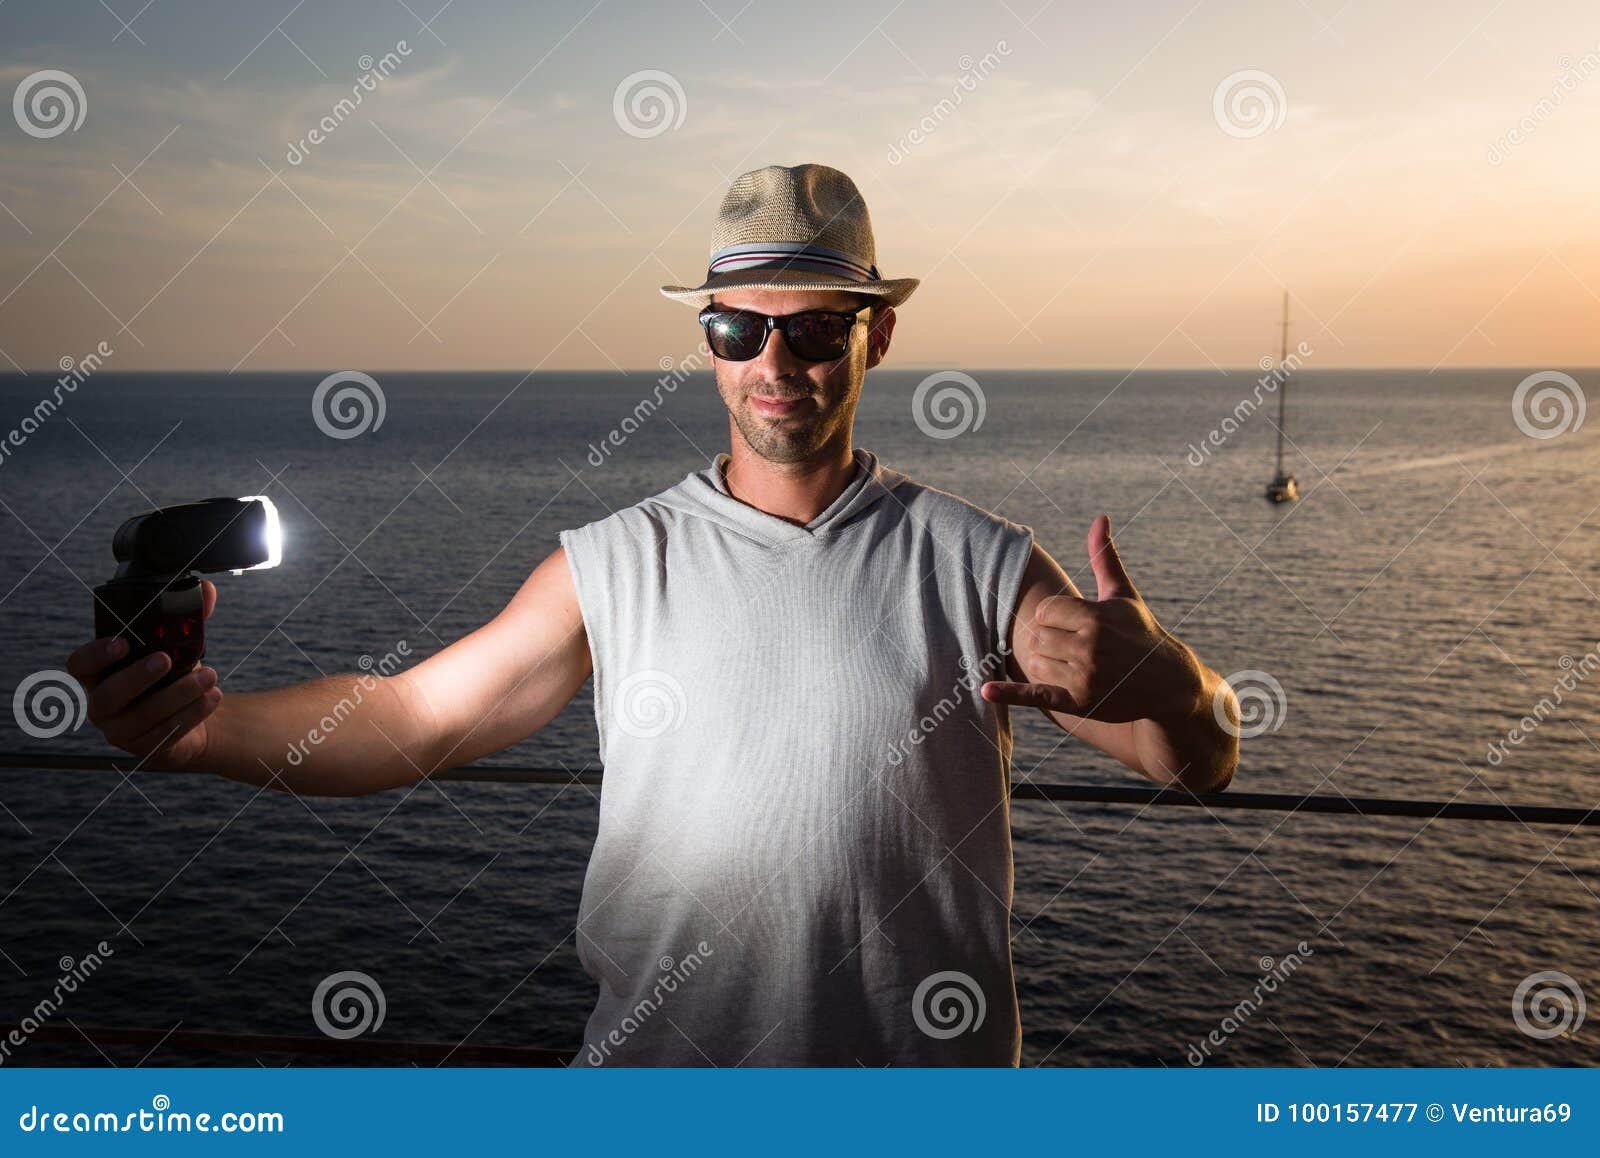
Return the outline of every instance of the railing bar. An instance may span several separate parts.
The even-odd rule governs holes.
[[[1573,826],[1600,827],[1600,806],[1589,809],[1549,806],[1447,802],[1392,798],[1226,792],[1198,794],[1172,790],[1077,785],[1015,784],[1012,791],[1013,798],[1139,805],[1148,804],[1248,810],[1310,812],[1323,814],[1413,817],[1486,821],[1505,821]]]
[[[1571,827],[1600,827],[1600,804],[1590,809],[1538,805],[1467,803],[1395,798],[1234,792],[1195,794],[1180,790],[1076,784],[1038,784],[1019,781],[1012,786],[1012,799],[1064,801],[1092,804],[1144,806],[1183,806],[1219,809],[1311,812],[1320,814],[1410,817],[1561,825]],[[443,781],[548,785],[582,784],[599,787],[603,779],[602,770],[574,773],[566,769],[528,766],[500,767],[470,765],[434,773],[432,779]],[[135,771],[138,761],[132,757],[102,757],[55,754],[0,753],[0,769],[55,771]],[[145,767],[136,769],[141,773],[193,774],[210,775],[203,772],[186,773]]]

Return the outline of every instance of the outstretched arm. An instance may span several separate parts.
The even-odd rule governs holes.
[[[1127,575],[1109,535],[1109,518],[1102,515],[1091,524],[1088,542],[1099,598],[1085,599],[1056,561],[1036,543],[1023,577],[1022,591],[1010,631],[1007,681],[990,681],[980,690],[988,701],[1040,708],[1053,722],[1157,783],[1201,792],[1225,789],[1236,770],[1238,758],[1238,705],[1227,683],[1184,644],[1161,627]]]
[[[588,642],[564,549],[558,547],[535,569],[505,608],[490,622],[411,669],[387,676],[357,672],[261,692],[221,694],[214,669],[202,668],[164,689],[146,694],[168,667],[163,654],[155,667],[132,667],[106,674],[124,652],[110,638],[87,643],[70,658],[68,670],[90,690],[90,718],[112,744],[140,756],[151,766],[202,770],[254,784],[306,795],[359,795],[408,784],[435,771],[465,763],[523,740],[552,720],[582,687],[592,668]],[[207,582],[205,613],[210,616],[217,594]]]

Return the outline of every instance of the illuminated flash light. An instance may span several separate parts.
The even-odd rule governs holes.
[[[270,498],[263,496],[248,496],[237,500],[242,503],[261,503],[263,518],[261,528],[261,536],[266,555],[265,560],[252,566],[232,569],[231,574],[238,575],[248,571],[277,567],[281,561],[283,537],[280,518],[275,505]]]

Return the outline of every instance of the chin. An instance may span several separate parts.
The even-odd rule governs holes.
[[[746,430],[744,434],[746,443],[761,457],[774,463],[784,463],[805,461],[814,455],[820,443],[811,429],[784,431],[769,427],[759,426],[753,430]]]

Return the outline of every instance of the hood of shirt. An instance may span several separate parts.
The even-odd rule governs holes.
[[[769,545],[827,537],[882,500],[896,501],[890,495],[908,476],[884,466],[873,452],[859,447],[853,450],[857,471],[845,489],[828,508],[803,527],[763,511],[734,497],[729,491],[724,473],[732,455],[720,452],[709,467],[688,474],[681,482],[654,497],[655,502],[672,509],[720,524],[730,530]]]

